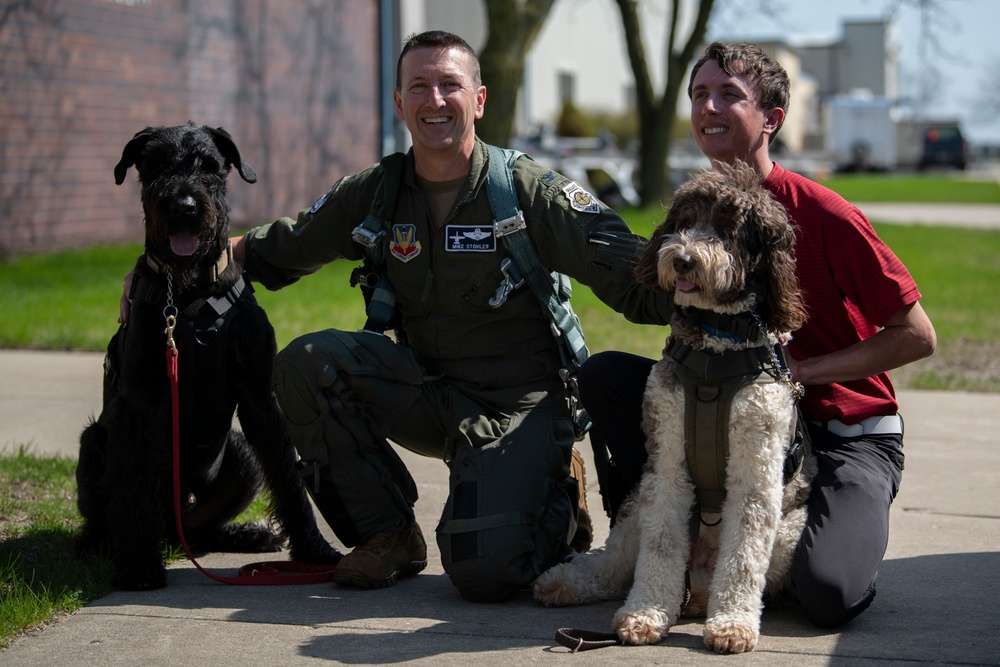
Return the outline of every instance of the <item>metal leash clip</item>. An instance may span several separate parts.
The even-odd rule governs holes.
[[[498,308],[504,304],[512,291],[519,288],[524,285],[525,279],[520,273],[510,258],[504,258],[501,263],[500,268],[504,277],[496,291],[495,296],[488,301],[489,305],[494,308]]]

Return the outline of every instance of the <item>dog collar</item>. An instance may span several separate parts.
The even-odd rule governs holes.
[[[731,332],[704,324],[700,325],[701,331],[713,337],[726,339],[738,343],[742,343],[746,342],[746,339]]]
[[[233,259],[231,242],[227,242],[226,249],[221,255],[215,264],[206,268],[204,272],[204,277],[211,283],[215,283],[228,266]],[[155,272],[159,274],[164,274],[168,272],[168,267],[148,253],[146,253],[146,260],[149,267]]]
[[[699,330],[711,336],[732,341],[738,343],[752,342],[759,343],[766,341],[766,337],[760,326],[755,322],[750,312],[728,315],[691,307],[677,308],[675,315],[686,325]]]

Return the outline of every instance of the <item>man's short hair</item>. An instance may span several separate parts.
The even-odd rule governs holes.
[[[712,42],[692,68],[687,91],[690,100],[692,94],[693,82],[702,65],[711,60],[715,61],[721,69],[731,76],[741,75],[747,77],[758,89],[760,93],[759,103],[762,109],[780,108],[787,113],[789,102],[789,93],[790,85],[787,73],[781,65],[767,56],[758,45],[746,42],[730,43]],[[779,125],[769,139],[772,141],[781,125]]]
[[[397,91],[401,89],[402,84],[401,77],[401,66],[404,56],[412,50],[423,48],[433,48],[444,49],[455,48],[467,54],[473,64],[473,79],[476,86],[482,85],[480,65],[478,56],[469,44],[462,38],[450,32],[438,30],[433,30],[408,36],[404,43],[396,65],[396,76],[395,87]]]

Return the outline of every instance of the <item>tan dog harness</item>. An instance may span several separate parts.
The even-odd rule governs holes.
[[[698,506],[702,512],[720,513],[725,497],[726,466],[729,453],[729,421],[733,398],[740,389],[752,383],[766,384],[781,381],[783,377],[777,352],[766,346],[720,352],[697,350],[671,337],[663,354],[674,360],[674,374],[685,389],[685,458],[696,490]],[[802,420],[796,405],[794,437],[787,448],[784,475],[785,482],[798,470],[805,455],[806,440]],[[748,330],[744,319],[737,328],[746,330],[748,339],[764,335],[751,324]],[[719,316],[737,323],[742,319]]]

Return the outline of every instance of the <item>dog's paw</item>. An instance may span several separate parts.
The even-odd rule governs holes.
[[[285,544],[284,538],[266,526],[250,522],[237,524],[226,524],[213,531],[203,531],[189,535],[189,542],[196,542],[199,548],[206,551],[244,553],[257,553],[276,552],[281,550]]]
[[[739,653],[752,651],[755,647],[759,636],[757,629],[735,622],[717,623],[706,623],[703,636],[705,647],[718,653]]]
[[[668,634],[671,623],[666,613],[658,609],[648,609],[634,610],[623,607],[617,611],[613,620],[612,627],[624,644],[636,645],[650,645],[658,643]]]
[[[166,576],[166,569],[161,562],[141,567],[116,568],[112,582],[114,586],[120,589],[137,591],[152,590],[166,587],[167,583]]]
[[[94,557],[109,557],[111,553],[110,545],[107,538],[85,530],[79,534],[74,543],[75,554],[78,559],[82,559]]]
[[[581,603],[572,585],[573,578],[570,571],[571,566],[568,562],[554,566],[542,573],[535,581],[533,585],[533,593],[535,600],[544,605],[550,607],[573,606]]]
[[[293,544],[291,551],[291,559],[302,563],[317,564],[330,564],[337,565],[345,555],[324,542],[323,544],[310,545],[306,548],[300,548]]]

